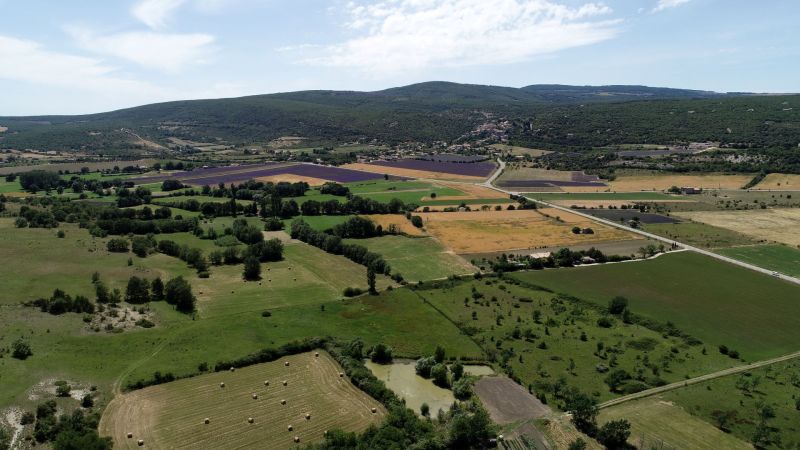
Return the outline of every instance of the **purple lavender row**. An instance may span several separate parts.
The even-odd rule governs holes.
[[[504,187],[606,187],[606,184],[599,182],[564,181],[557,180],[515,180],[511,181],[505,181],[497,183]]]
[[[492,173],[495,167],[493,163],[462,163],[448,162],[428,161],[412,159],[405,159],[393,161],[375,161],[370,164],[381,166],[444,173],[469,176],[485,177]]]

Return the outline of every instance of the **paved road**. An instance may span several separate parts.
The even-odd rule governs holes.
[[[553,208],[581,216],[588,219],[646,237],[652,239],[692,251],[732,264],[769,275],[783,280],[789,282],[800,285],[800,279],[772,271],[761,267],[724,256],[719,254],[647,232],[640,229],[630,227],[614,221],[596,217],[578,210],[572,209],[533,198],[525,196],[528,199],[547,206]],[[497,160],[500,166],[496,172],[486,181],[482,185],[488,188],[511,195],[520,195],[520,192],[510,191],[506,190],[493,185],[493,183],[505,168],[505,162],[501,160]]]
[[[800,351],[790,354],[767,360],[760,361],[719,371],[678,382],[642,391],[632,394],[607,401],[598,405],[599,409],[606,408],[630,401],[647,397],[680,388],[702,382],[751,370],[757,368],[766,366],[800,357]]]

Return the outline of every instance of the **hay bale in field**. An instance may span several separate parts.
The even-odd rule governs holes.
[[[288,425],[287,429],[289,430],[287,431],[291,431],[293,430],[293,426],[291,425],[292,424]]]
[[[254,418],[250,417],[246,420],[248,420],[248,423],[253,424],[254,422]]]
[[[319,352],[315,352],[315,357],[319,357]]]
[[[373,414],[377,413],[377,408],[373,407],[372,406],[371,411]]]
[[[256,400],[258,399],[258,395],[255,393],[253,393],[252,396],[253,399]]]
[[[311,418],[311,417],[310,413],[306,413],[305,418],[307,419],[305,420],[310,420]]]
[[[342,372],[340,372],[339,375],[340,379],[342,377],[344,377],[344,373]]]
[[[127,433],[127,438],[129,438],[129,439],[133,437],[133,434],[130,432]]]
[[[224,382],[220,382],[220,384],[219,384],[221,388],[224,388],[225,387],[225,383]]]
[[[205,418],[204,421],[205,424],[209,424],[210,423],[210,419],[209,418]]]
[[[234,372],[235,371],[235,367],[231,366],[230,368],[230,372]]]
[[[285,367],[286,365],[287,367],[290,365],[289,361],[286,361],[285,363]]]
[[[287,386],[288,385],[288,381],[284,380],[283,382],[283,386]]]
[[[270,382],[268,381],[264,381],[264,385],[267,386],[269,386]]]
[[[300,439],[299,436],[295,436],[294,438],[294,442],[297,443],[299,443]]]
[[[286,405],[286,400],[284,399],[281,400],[281,405]]]
[[[139,439],[137,443],[139,447],[144,445],[144,441],[143,439]]]

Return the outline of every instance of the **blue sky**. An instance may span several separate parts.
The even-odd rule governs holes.
[[[794,0],[375,0],[145,0],[85,1],[0,0],[0,115],[67,114],[98,112],[160,101],[235,96],[310,89],[375,90],[429,80],[514,86],[544,83],[577,84],[638,84],[724,91],[797,92],[800,66],[800,1]]]

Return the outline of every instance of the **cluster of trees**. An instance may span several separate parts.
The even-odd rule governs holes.
[[[41,444],[49,442],[54,450],[70,450],[75,449],[98,450],[112,450],[112,439],[107,437],[103,438],[97,433],[97,429],[100,417],[98,413],[85,413],[82,409],[77,409],[70,414],[63,414],[57,417],[58,406],[54,400],[50,400],[37,406],[35,416],[30,413],[23,414],[23,422],[27,424],[34,423],[34,429],[33,436],[37,442]]]
[[[161,253],[178,258],[186,262],[188,266],[196,269],[201,278],[208,278],[208,273],[209,263],[202,250],[197,248],[192,248],[187,245],[182,245],[170,240],[159,240],[155,250]]]
[[[328,194],[338,196],[349,196],[350,192],[349,188],[338,183],[332,182],[327,182],[320,187],[320,194]]]
[[[23,189],[30,192],[35,193],[38,191],[49,191],[58,188],[61,183],[61,178],[57,173],[43,170],[35,170],[27,172],[21,173],[18,175],[20,184]]]
[[[125,293],[125,301],[132,304],[143,304],[152,301],[165,301],[169,304],[174,305],[177,310],[184,313],[192,313],[195,309],[196,299],[192,291],[191,286],[183,277],[179,276],[168,280],[165,285],[160,278],[156,278],[151,282],[146,279],[132,276],[128,281]],[[99,301],[100,295],[97,296]]]
[[[374,237],[384,235],[382,226],[378,225],[376,226],[374,222],[366,218],[358,216],[354,216],[342,223],[335,225],[331,230],[334,235],[343,238],[355,238],[360,239]]]
[[[15,222],[15,226],[19,228],[29,227],[32,228],[54,228],[58,226],[58,222],[52,212],[42,209],[29,207],[28,205],[23,205],[20,209],[19,215]]]
[[[60,315],[68,312],[92,314],[95,310],[95,306],[87,297],[80,295],[73,297],[67,294],[63,291],[56,288],[50,298],[40,298],[23,303],[27,306],[38,307],[43,312],[47,312],[54,315]]]
[[[535,270],[540,270],[545,268],[566,267],[572,267],[587,262],[600,263],[626,261],[632,259],[628,256],[613,255],[609,256],[593,247],[589,249],[574,251],[567,248],[562,248],[546,257],[542,258],[537,258],[530,256],[518,256],[502,254],[495,260],[490,263],[494,272],[510,272],[524,269]]]
[[[418,375],[427,379],[431,379],[434,384],[444,388],[451,388],[456,398],[460,400],[466,400],[472,396],[471,380],[464,376],[464,367],[460,362],[456,361],[448,367],[445,361],[445,351],[443,347],[437,346],[435,350],[434,355],[418,359],[415,365],[415,370]]]
[[[376,273],[389,275],[391,272],[391,268],[381,255],[369,251],[366,247],[355,244],[348,244],[343,242],[341,237],[315,230],[306,222],[301,219],[297,219],[292,222],[291,231],[291,237],[297,239],[321,249],[329,253],[345,256],[347,258],[370,269]]]
[[[117,190],[117,206],[121,208],[136,206],[144,204],[149,204],[152,198],[152,194],[150,190],[141,186],[137,186],[133,191],[125,187]]]
[[[193,231],[197,226],[197,219],[156,219],[148,220],[121,217],[110,219],[97,219],[94,224],[90,229],[91,234],[98,237],[104,237],[108,235],[119,235],[136,234],[140,235],[153,234],[166,234]],[[134,211],[132,210],[115,210],[118,211]]]

